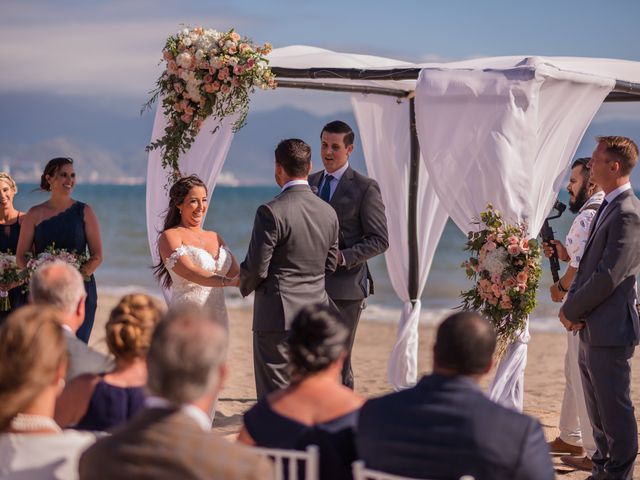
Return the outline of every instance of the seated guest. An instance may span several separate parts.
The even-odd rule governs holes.
[[[69,360],[66,381],[84,373],[102,373],[113,369],[113,360],[98,352],[76,337],[76,332],[82,324],[85,316],[85,306],[86,292],[82,276],[76,268],[62,261],[56,260],[41,267],[32,275],[29,286],[30,298],[31,302],[37,305],[49,305],[58,309],[63,313],[60,317],[66,338],[69,355]]]
[[[286,389],[270,393],[244,414],[244,425],[237,439],[243,443],[262,447],[288,449],[302,449],[311,444],[320,446],[320,477],[324,479],[351,478],[351,464],[355,459],[353,432],[357,422],[358,410],[364,402],[363,398],[342,384],[341,375],[349,332],[335,311],[323,305],[312,305],[302,309],[292,322],[289,339],[289,358],[291,373],[291,383]]]
[[[554,479],[555,475],[541,426],[537,420],[503,407],[489,400],[479,388],[478,382],[490,369],[496,342],[495,332],[488,320],[474,312],[459,312],[445,319],[437,330],[433,359],[434,373],[425,377],[413,388],[368,401],[361,409],[356,436],[357,452],[368,468],[405,476],[438,480],[471,475],[477,480],[511,480]]]
[[[217,397],[226,373],[227,330],[225,326],[215,321],[206,312],[190,304],[169,313],[158,325],[153,335],[147,358],[148,368],[147,387],[152,396],[145,399],[145,408],[127,424],[115,431],[111,436],[101,439],[84,453],[80,461],[80,479],[103,480],[134,479],[138,480],[189,479],[272,479],[271,465],[268,460],[256,456],[246,449],[228,442],[210,431],[211,425],[209,414]]]
[[[12,313],[0,328],[0,478],[49,479],[77,479],[78,460],[80,453],[96,440],[93,434],[71,430],[62,431],[53,418],[56,399],[64,386],[67,356],[65,336],[60,326],[59,312],[52,308],[25,306]]]
[[[57,403],[55,419],[62,426],[72,426],[78,430],[106,431],[127,421],[142,408],[145,396],[144,389],[147,379],[146,357],[153,331],[161,316],[161,311],[150,296],[142,294],[132,294],[124,296],[112,311],[106,326],[106,339],[108,347],[115,359],[115,367],[111,372],[104,374],[85,374],[70,381]]]

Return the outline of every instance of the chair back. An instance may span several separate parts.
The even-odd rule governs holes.
[[[354,480],[429,480],[427,479],[420,479],[413,477],[408,477],[396,475],[366,468],[364,461],[359,460],[352,463],[353,476]],[[458,480],[474,480],[474,477],[469,475],[464,475]]]
[[[308,445],[304,451],[298,450],[278,449],[258,447],[253,447],[253,451],[262,456],[269,458],[274,463],[275,480],[319,480],[319,447],[315,445]]]

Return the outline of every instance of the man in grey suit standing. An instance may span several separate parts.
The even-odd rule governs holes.
[[[287,370],[286,343],[291,323],[300,308],[311,303],[329,304],[329,299],[325,287],[325,273],[335,271],[338,254],[338,220],[332,208],[313,193],[309,186],[307,179],[311,166],[311,148],[300,139],[289,139],[281,141],[275,151],[275,178],[282,191],[274,199],[258,208],[248,252],[240,267],[240,290],[244,297],[255,291],[253,317],[253,340],[254,370],[258,400],[270,392],[288,386],[289,374]]]
[[[326,277],[326,288],[330,297],[338,309],[350,332],[342,375],[343,384],[353,389],[354,381],[351,363],[351,352],[359,319],[365,304],[365,298],[374,291],[372,278],[367,265],[368,260],[386,251],[389,245],[385,210],[379,187],[376,181],[357,172],[351,168],[348,161],[354,147],[355,135],[350,126],[340,121],[333,121],[324,126],[321,133],[321,156],[325,170],[312,174],[309,178],[310,185],[318,189],[318,195],[335,209],[340,224],[339,241],[340,252],[336,272]]]
[[[592,181],[602,187],[606,197],[592,222],[591,231],[578,270],[560,314],[560,320],[568,331],[580,332],[579,362],[588,413],[597,449],[593,459],[592,479],[631,479],[638,449],[637,428],[633,405],[630,398],[630,362],[640,338],[640,325],[637,308],[636,278],[640,270],[640,202],[630,186],[630,174],[637,162],[638,146],[626,137],[608,136],[597,138],[598,144],[589,163]]]

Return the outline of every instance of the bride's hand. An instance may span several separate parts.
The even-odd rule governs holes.
[[[225,286],[239,287],[240,285],[240,280],[239,275],[235,275],[237,276],[230,278],[228,276],[226,281],[225,279]]]

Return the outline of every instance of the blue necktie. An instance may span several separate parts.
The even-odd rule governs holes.
[[[605,208],[608,204],[607,200],[604,200],[597,212],[592,222],[592,226],[590,230],[590,235],[588,236],[591,236],[596,228],[601,214],[604,210]]]
[[[320,198],[327,202],[329,202],[330,198],[330,184],[334,177],[331,175],[326,175],[325,177],[323,186],[320,192]]]

